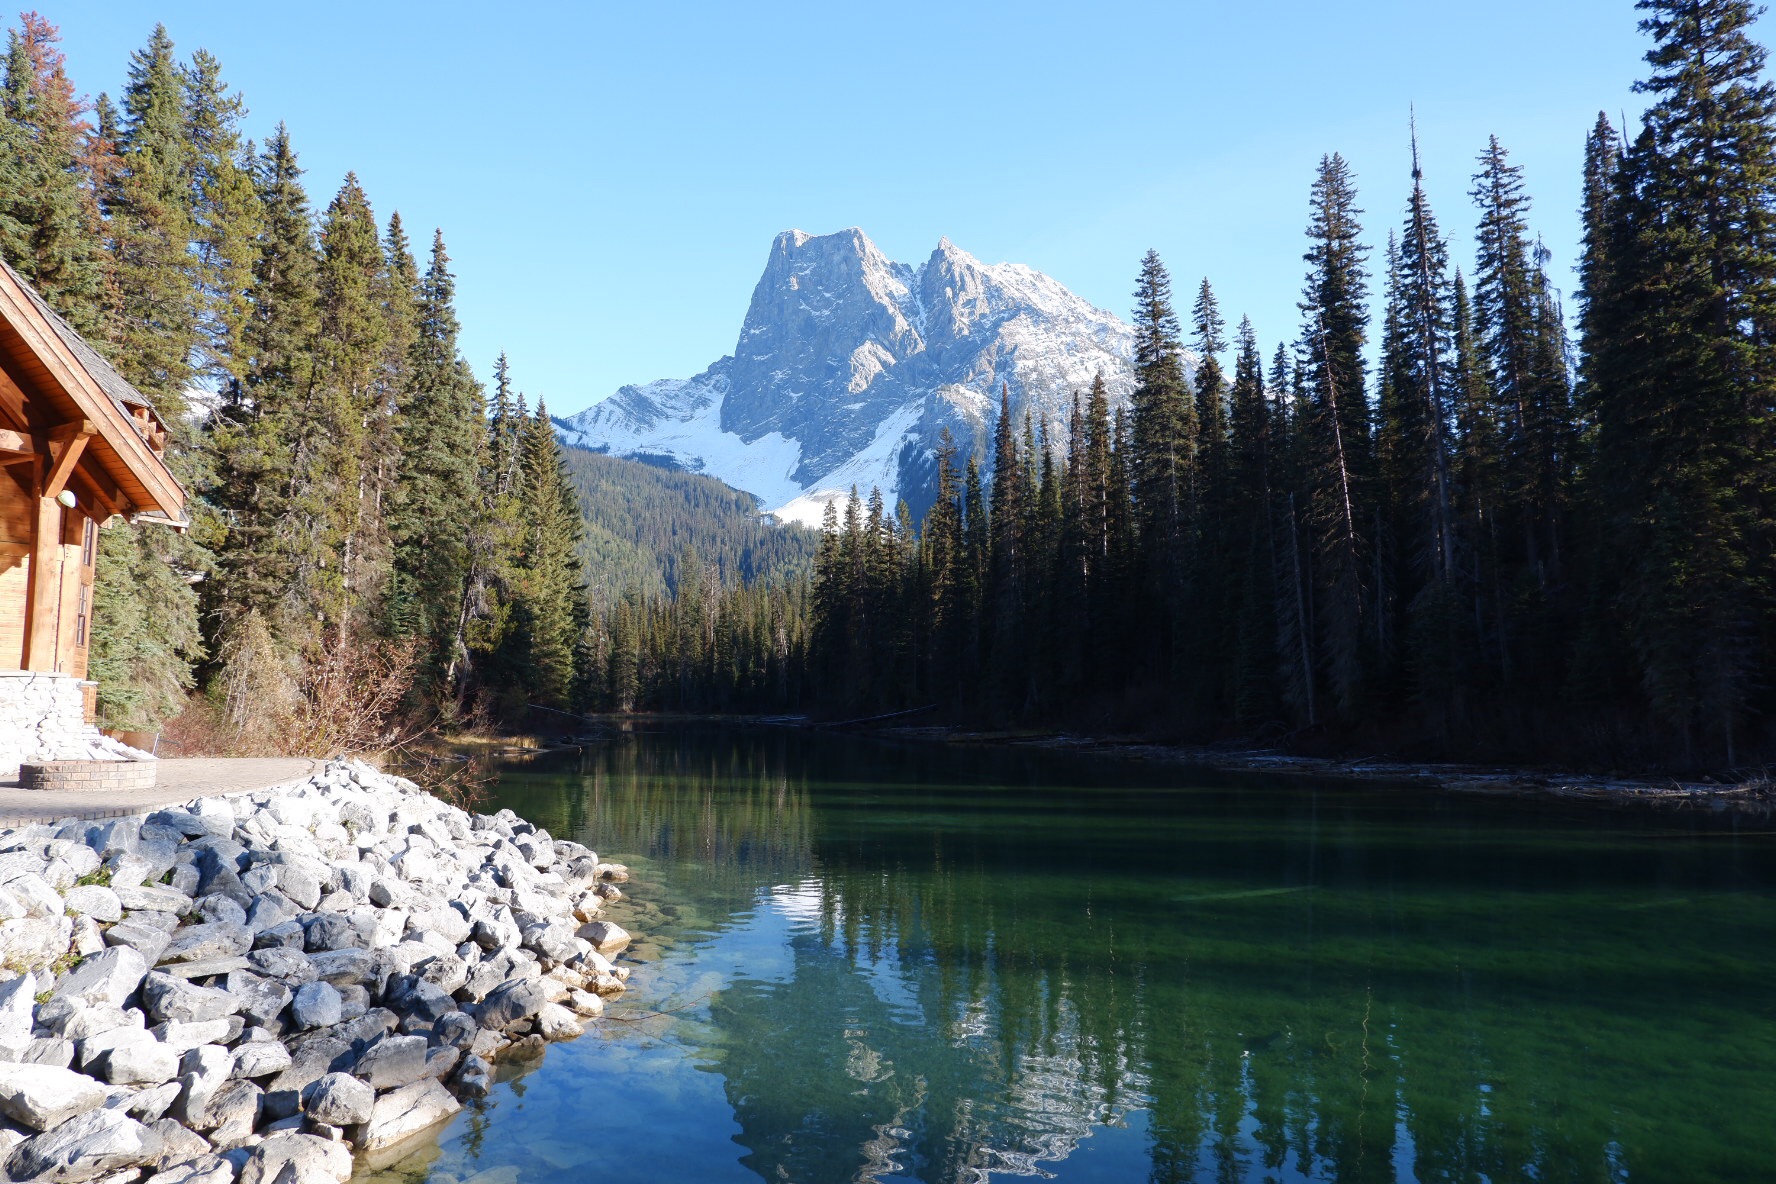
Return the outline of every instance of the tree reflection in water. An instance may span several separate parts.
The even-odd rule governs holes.
[[[1650,817],[1374,788],[1314,788],[1038,752],[896,745],[788,731],[677,729],[618,738],[570,762],[534,763],[507,774],[499,802],[638,868],[637,925],[663,984],[736,931],[780,926],[785,957],[725,975],[674,1031],[692,1050],[686,1070],[718,1073],[747,1169],[766,1180],[980,1180],[996,1174],[1179,1180],[1733,1180],[1760,1176],[1776,1150],[1771,981],[1776,981],[1776,861],[1769,836]],[[648,1131],[631,1130],[622,1142],[644,1158]]]

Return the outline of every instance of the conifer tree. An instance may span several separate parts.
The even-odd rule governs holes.
[[[1367,249],[1361,242],[1353,177],[1341,155],[1323,157],[1312,189],[1307,281],[1300,306],[1304,316],[1302,383],[1307,402],[1301,430],[1309,515],[1316,552],[1314,567],[1320,587],[1315,599],[1316,631],[1324,655],[1325,678],[1341,711],[1351,717],[1359,710],[1363,687],[1363,649],[1375,622],[1364,586],[1373,531],[1372,510],[1365,495],[1371,482],[1371,434],[1365,388]]]
[[[1136,567],[1146,611],[1163,624],[1158,645],[1146,657],[1161,678],[1171,678],[1180,656],[1187,545],[1195,520],[1198,432],[1195,401],[1186,383],[1178,320],[1172,305],[1169,275],[1156,252],[1150,250],[1144,257],[1135,294],[1135,388],[1131,400],[1133,506],[1138,517]]]
[[[255,162],[254,182],[260,215],[246,317],[232,367],[236,376],[225,388],[209,432],[216,476],[207,496],[223,515],[224,525],[216,544],[218,572],[206,588],[206,615],[213,631],[227,631],[238,618],[257,612],[277,641],[298,638],[313,614],[292,592],[306,518],[312,504],[296,481],[294,443],[302,438],[300,417],[307,408],[319,322],[316,251],[312,213],[287,131],[279,124]]]
[[[441,231],[436,231],[424,280],[408,388],[397,409],[398,466],[390,499],[390,525],[397,585],[413,600],[413,631],[427,643],[432,694],[448,695],[466,648],[461,608],[470,572],[472,539],[480,527],[481,500],[478,486],[486,434],[481,391],[457,346],[459,326],[454,306],[455,284]]]
[[[1747,32],[1756,12],[1742,0],[1643,0],[1641,28],[1656,40],[1646,58],[1653,71],[1637,88],[1655,97],[1642,131],[1622,159],[1605,284],[1586,291],[1587,379],[1596,416],[1596,482],[1620,553],[1629,557],[1620,593],[1648,707],[1694,753],[1705,751],[1732,759],[1764,652],[1753,623],[1765,608],[1763,556],[1769,554],[1763,419],[1770,405],[1771,294],[1776,278],[1776,239],[1771,222],[1776,170],[1776,90],[1761,78],[1767,52]]]
[[[239,93],[229,94],[221,79],[221,62],[200,48],[181,74],[191,207],[198,331],[198,373],[226,388],[244,379],[248,359],[242,340],[251,310],[250,297],[263,227],[264,207],[255,188],[251,145],[242,143],[239,126],[246,109]]]
[[[0,79],[0,252],[77,330],[95,339],[101,334],[104,296],[96,209],[88,199],[82,158],[92,131],[83,102],[76,96],[58,45],[60,32],[35,12],[26,12],[18,28],[8,31],[7,53]]]
[[[354,174],[349,174],[323,217],[318,277],[319,305],[316,376],[296,439],[293,466],[317,523],[308,560],[298,572],[319,623],[340,626],[382,590],[374,585],[381,529],[375,481],[376,445],[382,440],[388,400],[382,382],[391,327],[383,302],[387,286],[386,264],[371,207]]]

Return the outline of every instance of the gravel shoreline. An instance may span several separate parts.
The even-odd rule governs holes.
[[[0,829],[0,1063],[0,1137],[0,1178],[49,1184],[316,1184],[349,1179],[354,1152],[393,1155],[492,1087],[494,1060],[511,1049],[579,1035],[629,975],[610,961],[630,936],[598,915],[628,874],[579,844],[553,838],[510,812],[471,815],[358,761],[338,761],[293,786],[96,822],[74,821]]]

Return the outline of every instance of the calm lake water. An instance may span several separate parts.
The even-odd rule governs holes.
[[[1051,753],[902,745],[785,730],[672,727],[626,734],[580,754],[506,768],[496,802],[632,867],[631,897],[610,914],[637,934],[630,991],[586,1037],[550,1048],[539,1064],[506,1067],[492,1097],[458,1115],[433,1147],[359,1179],[455,1184],[975,1181],[1031,1176],[1062,1181],[1752,1181],[1776,1179],[1776,839],[1770,819],[1665,816],[1407,790],[1214,776],[1167,766]]]

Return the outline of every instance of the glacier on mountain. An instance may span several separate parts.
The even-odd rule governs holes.
[[[1002,383],[1010,390],[1012,414],[1019,425],[1027,412],[1058,450],[1066,443],[1070,402],[1102,374],[1114,406],[1124,404],[1132,388],[1133,329],[1041,273],[1019,264],[983,264],[945,239],[918,268],[888,260],[859,229],[819,236],[791,230],[778,236],[752,297],[734,352],[695,377],[625,386],[602,402],[556,424],[565,444],[705,473],[759,497],[763,506],[784,520],[818,525],[827,502],[880,487],[890,507],[900,498],[920,518],[935,496],[936,449],[947,426],[957,447],[959,467],[973,454],[987,465]]]

